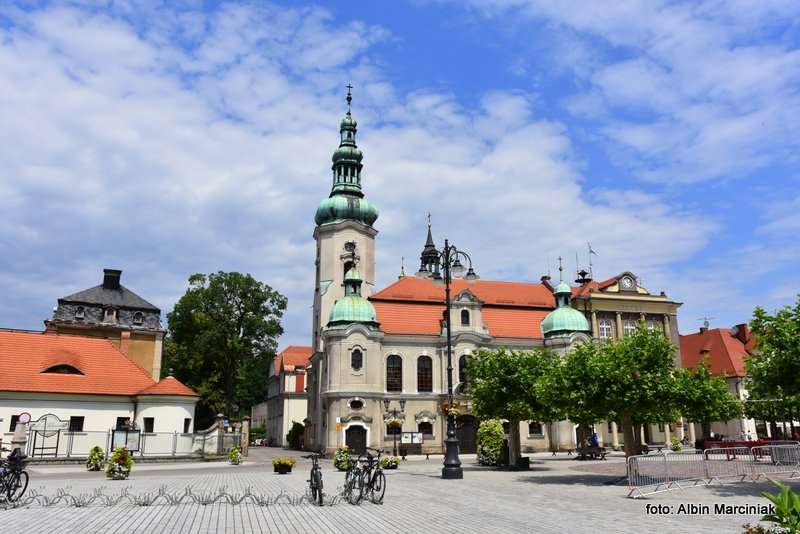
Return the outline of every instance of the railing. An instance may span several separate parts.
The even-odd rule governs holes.
[[[34,431],[28,431],[25,451],[29,458],[34,459],[46,458],[57,459],[86,458],[93,447],[97,446],[102,449],[107,457],[114,448],[123,446],[129,449],[134,457],[181,457],[225,454],[234,446],[241,446],[241,433],[225,433],[214,427],[207,431],[193,433],[124,431],[115,430],[78,432],[74,431],[58,431],[46,437]]]
[[[791,444],[750,447],[730,447],[707,449],[702,452],[667,452],[656,454],[630,456],[627,461],[628,496],[634,498],[670,490],[703,485],[730,480],[743,481],[747,479],[755,481],[764,476],[781,474],[793,477],[800,475],[800,443],[792,442]]]

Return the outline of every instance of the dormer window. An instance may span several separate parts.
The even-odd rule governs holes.
[[[105,308],[104,313],[104,323],[117,323],[117,310],[113,308],[109,307],[110,308]]]
[[[83,373],[77,368],[72,365],[68,364],[56,364],[42,371],[42,373],[64,374],[83,375]]]
[[[79,321],[84,320],[85,316],[85,311],[83,306],[78,306],[75,311],[74,319]]]
[[[133,324],[136,325],[142,325],[143,323],[143,313],[141,312],[135,312],[133,316]]]

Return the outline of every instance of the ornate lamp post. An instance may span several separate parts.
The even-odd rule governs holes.
[[[406,400],[401,398],[399,401],[400,405],[400,411],[395,408],[389,411],[390,399],[383,399],[385,409],[388,415],[391,415],[393,421],[399,421],[398,415],[404,411]],[[393,456],[397,456],[397,432],[401,427],[393,427]]]
[[[442,474],[443,479],[463,479],[463,472],[458,454],[458,440],[456,439],[455,416],[451,409],[454,403],[453,397],[451,323],[451,309],[450,284],[453,276],[461,277],[470,282],[478,278],[473,269],[470,256],[466,253],[459,250],[446,239],[444,247],[435,259],[431,256],[429,265],[422,264],[418,274],[430,277],[437,285],[443,283],[445,287],[447,359],[448,403],[449,407],[447,415],[447,436],[445,440],[446,449]],[[462,259],[467,262],[468,268],[465,275]]]

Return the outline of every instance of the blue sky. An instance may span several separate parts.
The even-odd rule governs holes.
[[[4,164],[0,179],[0,326],[38,329],[59,297],[99,283],[103,267],[123,268],[123,283],[168,312],[184,290],[190,273],[223,270],[247,271],[290,297],[282,344],[308,343],[313,289],[313,214],[330,187],[329,164],[344,106],[343,85],[353,82],[367,197],[379,206],[377,254],[378,286],[385,286],[397,276],[402,255],[412,270],[425,238],[425,215],[431,211],[437,242],[446,236],[472,254],[483,278],[536,281],[560,254],[573,272],[576,250],[585,265],[587,240],[595,247],[595,275],[603,278],[628,269],[640,275],[646,287],[685,303],[678,316],[681,332],[693,331],[707,314],[718,327],[748,320],[755,304],[774,309],[795,299],[800,209],[797,132],[800,128],[800,5],[796,2],[670,2],[568,3],[527,0],[412,0],[391,2],[198,3],[196,7],[175,8],[171,2],[42,2],[0,6],[0,159]]]

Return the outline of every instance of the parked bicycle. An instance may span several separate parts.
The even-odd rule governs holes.
[[[357,488],[353,489],[352,493],[354,504],[358,504],[364,498],[369,497],[374,504],[381,504],[385,495],[386,487],[386,479],[380,464],[380,460],[383,450],[377,449],[367,448],[367,452],[359,458],[359,462],[362,466],[359,473],[354,473],[354,476],[358,476],[357,481]],[[375,452],[375,455],[370,454],[369,451]]]
[[[349,467],[346,472],[345,477],[345,481],[343,493],[344,498],[351,504],[358,505],[362,498],[362,491],[361,480],[363,472],[361,466],[361,458],[350,455],[349,463]]]
[[[26,491],[29,481],[29,476],[25,469],[26,459],[28,457],[21,453],[20,448],[15,448],[13,452],[7,449],[2,449],[2,452],[12,452],[5,460],[0,460],[0,500],[4,500],[10,503],[18,501]]]
[[[312,503],[315,503],[322,507],[323,503],[323,488],[322,473],[319,464],[319,458],[323,456],[317,453],[313,453],[302,457],[304,458],[312,460],[312,466],[308,482],[309,484],[309,497]]]

